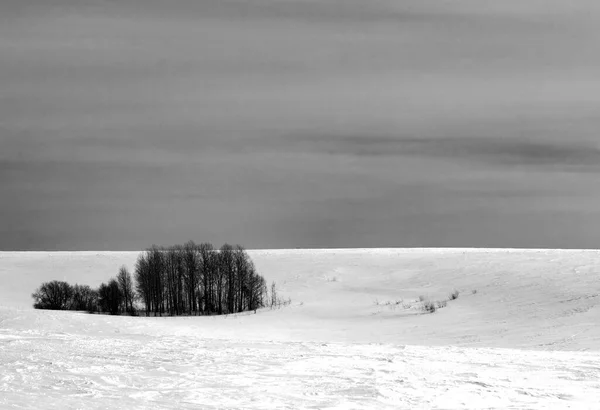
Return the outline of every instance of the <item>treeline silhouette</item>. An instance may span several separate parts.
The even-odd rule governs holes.
[[[62,281],[45,282],[32,294],[35,309],[70,310],[83,310],[93,313],[127,314],[136,315],[142,312],[147,315],[203,315],[228,314],[254,310],[267,306],[276,306],[289,303],[279,300],[274,282],[269,292],[265,279],[257,273],[254,264],[243,247],[226,244],[217,250],[209,243],[196,244],[192,240],[184,245],[165,247],[152,246],[138,255],[133,276],[125,266],[121,267],[117,275],[95,289],[86,285],[72,284]]]

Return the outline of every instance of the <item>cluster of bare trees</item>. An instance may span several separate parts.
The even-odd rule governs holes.
[[[247,253],[241,246],[224,245],[218,250],[208,243],[196,244],[191,241],[183,245],[164,247],[153,246],[140,254],[136,262],[134,276],[123,266],[116,277],[94,289],[84,285],[71,285],[66,282],[54,281],[44,283],[32,294],[35,309],[82,310],[115,314],[125,313],[136,314],[136,301],[141,302],[146,315],[200,315],[227,314],[253,310],[266,306],[273,306],[277,298],[274,283],[269,298],[266,283],[263,277],[256,272],[254,265]]]
[[[101,284],[98,290],[98,310],[102,312],[107,312],[111,314],[116,314],[123,313],[134,314],[136,311],[134,307],[133,302],[135,296],[134,291],[134,286],[132,276],[125,266],[122,265],[116,278],[112,278],[107,284]]]
[[[166,248],[154,246],[148,249],[138,257],[135,269],[136,291],[144,306],[146,314],[197,315],[226,314],[258,309],[265,305],[267,289],[265,279],[256,272],[254,265],[245,251],[241,246],[223,245],[218,251],[209,243],[198,244],[190,241],[184,245],[178,245]]]
[[[38,309],[87,311],[91,313],[100,312],[113,314],[126,313],[132,314],[136,312],[133,304],[134,294],[134,288],[132,276],[123,265],[116,278],[112,278],[108,283],[102,283],[97,290],[89,286],[76,284],[72,285],[64,281],[52,281],[43,283],[32,295],[34,302],[34,308]]]

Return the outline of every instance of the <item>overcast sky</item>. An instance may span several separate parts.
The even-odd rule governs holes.
[[[338,247],[526,247],[600,248],[600,6],[596,0],[453,0],[1,0],[0,11],[0,250],[138,250],[150,245],[180,243],[188,240],[239,243],[249,248]]]

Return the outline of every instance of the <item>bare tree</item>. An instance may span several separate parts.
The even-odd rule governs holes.
[[[121,266],[121,267],[117,276],[117,281],[120,291],[122,295],[124,307],[123,311],[132,314],[134,309],[133,308],[134,289],[133,282],[131,274],[125,266]]]
[[[182,269],[184,280],[187,302],[188,306],[187,307],[190,314],[199,310],[197,296],[198,288],[200,280],[200,269],[199,256],[196,245],[193,241],[189,241],[184,246],[182,251],[183,253],[183,269]]]
[[[151,293],[152,305],[155,316],[160,314],[161,316],[165,311],[165,269],[164,252],[160,248],[154,245],[146,251],[149,272],[151,280],[150,293]]]
[[[179,262],[179,256],[177,251],[177,247],[171,247],[167,249],[161,249],[164,257],[164,268],[165,272],[164,276],[165,280],[166,302],[166,310],[172,315],[176,315],[180,314],[179,308],[180,304],[179,300],[180,296],[177,290],[177,274]]]
[[[265,296],[267,293],[267,287],[265,279],[261,275],[256,274],[253,264],[250,267],[248,275],[248,310],[253,310],[256,312],[257,309],[265,306]]]
[[[203,243],[198,247],[200,262],[200,274],[203,287],[203,314],[210,314],[215,311],[214,302],[214,286],[216,274],[216,258],[214,249],[212,244],[208,243]]]
[[[248,302],[250,273],[254,268],[252,262],[243,247],[237,244],[234,250],[234,258],[236,278],[235,291],[235,300],[236,304],[235,308],[238,313],[246,309]]]
[[[272,282],[271,287],[271,299],[270,304],[271,308],[278,305],[278,298],[277,293],[276,286],[275,282]]]
[[[227,313],[233,313],[234,309],[235,269],[233,247],[226,243],[219,249],[219,258],[220,262],[219,267],[219,281],[218,285],[219,289],[219,293],[218,297],[219,303],[219,313],[222,314],[224,310]]]
[[[144,304],[147,317],[152,308],[151,275],[149,267],[148,256],[147,252],[139,255],[135,267],[135,280],[136,284],[135,286],[137,294]]]

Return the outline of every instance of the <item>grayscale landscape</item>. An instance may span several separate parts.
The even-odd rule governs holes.
[[[600,402],[600,196],[600,2],[584,0],[0,0],[0,409],[184,408],[239,409],[597,409]],[[187,257],[183,247],[154,248],[158,265],[139,263],[141,251],[188,240],[244,245],[248,258],[230,259],[227,246]],[[90,295],[89,309],[76,309],[73,294],[57,309],[45,290],[57,285]],[[135,291],[111,278],[133,274]]]

